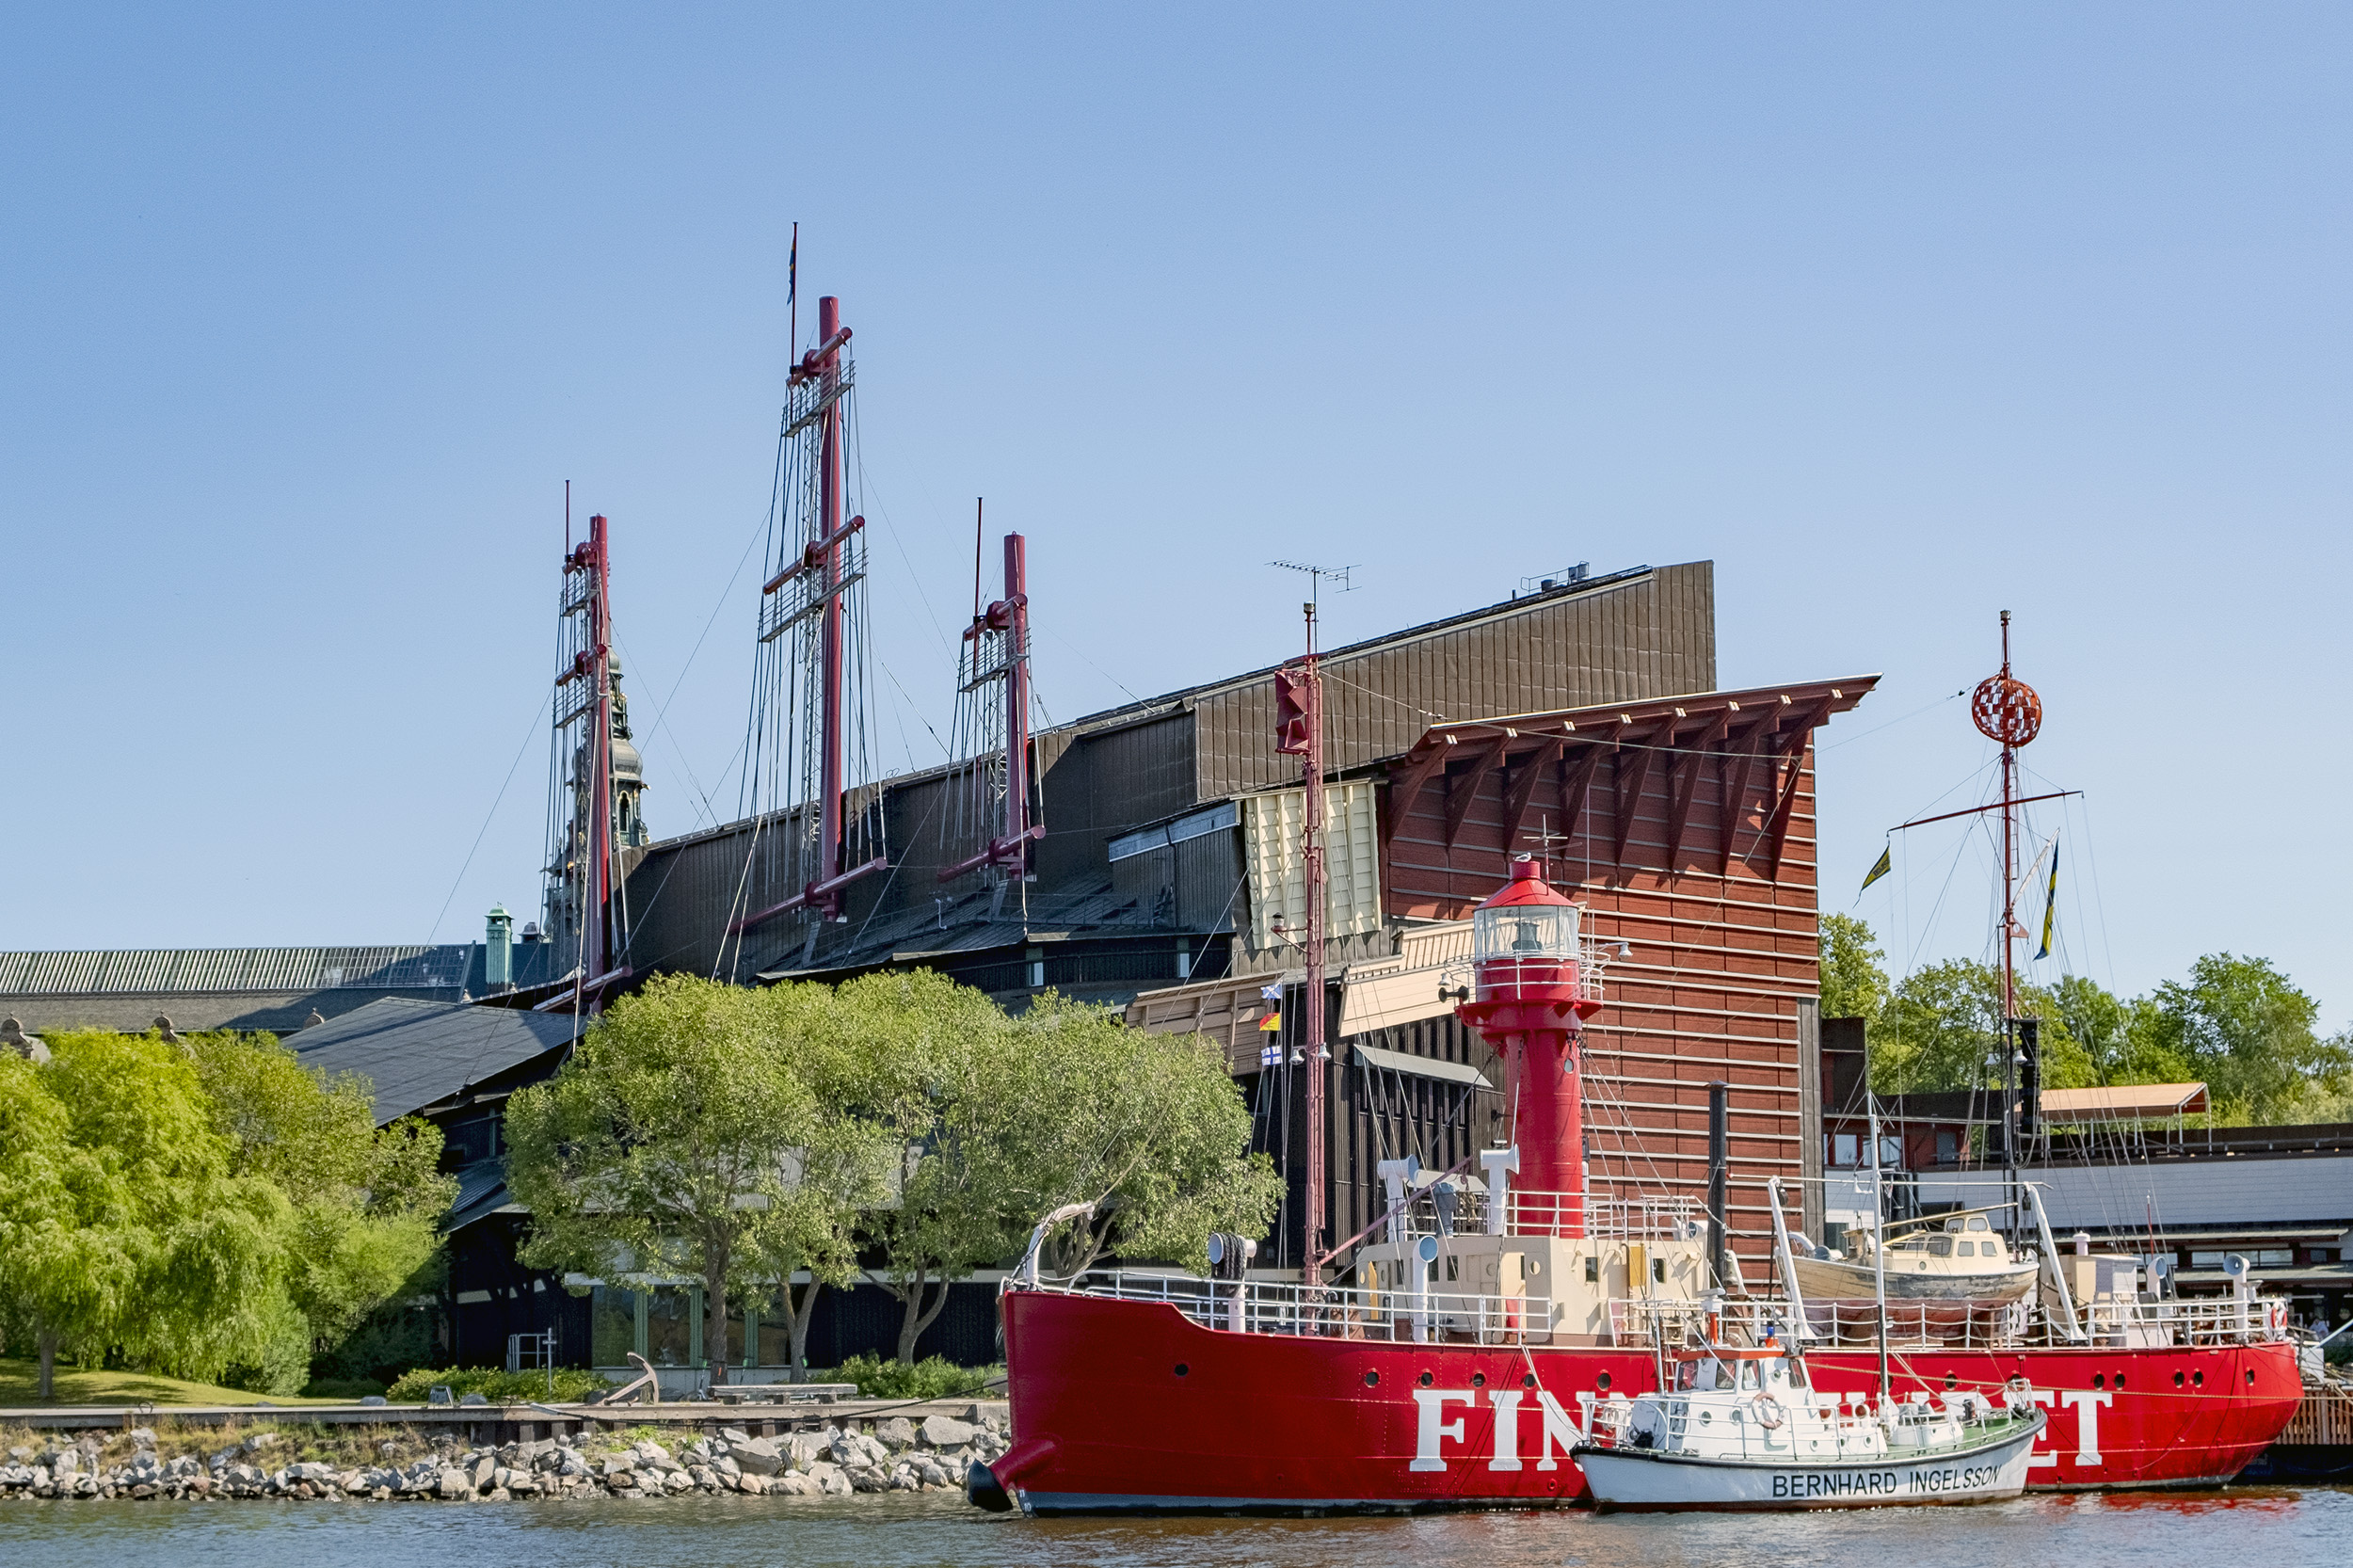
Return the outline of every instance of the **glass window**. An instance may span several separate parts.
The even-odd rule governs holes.
[[[1858,1163],[1859,1139],[1854,1133],[1838,1133],[1833,1136],[1833,1163],[1840,1166],[1852,1166]]]
[[[745,1366],[744,1350],[746,1339],[746,1297],[740,1295],[731,1295],[728,1301],[727,1319],[727,1344],[723,1360],[730,1367]]]
[[[1957,1135],[1952,1129],[1939,1129],[1936,1134],[1937,1160],[1939,1163],[1956,1163],[1959,1158],[1959,1147]]]
[[[600,1285],[592,1288],[591,1361],[597,1367],[627,1366],[629,1353],[638,1351],[636,1333],[637,1291],[623,1288]]]
[[[1938,1236],[1929,1239],[1928,1251],[1932,1256],[1943,1256],[1951,1255],[1954,1244],[1949,1237]]]
[[[690,1365],[694,1292],[686,1286],[663,1286],[650,1291],[646,1353],[649,1362],[656,1367],[680,1367]]]
[[[1957,1249],[1958,1256],[1974,1257],[1976,1254],[1976,1244],[1972,1241],[1964,1240],[1959,1242]]]
[[[1967,1229],[1974,1232],[1984,1232],[1990,1229],[1988,1219],[1981,1214],[1968,1217]]]
[[[788,1368],[792,1362],[790,1322],[782,1292],[778,1291],[771,1294],[760,1305],[758,1326],[759,1367]],[[1378,1289],[1377,1280],[1370,1288]]]
[[[1883,1136],[1880,1141],[1880,1162],[1883,1167],[1901,1168],[1904,1163],[1903,1148],[1900,1139]]]

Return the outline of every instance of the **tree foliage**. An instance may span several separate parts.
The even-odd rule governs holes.
[[[92,1031],[50,1033],[51,1063],[39,1066],[9,1056],[0,1068],[0,1324],[38,1346],[45,1399],[56,1355],[103,1359],[211,1383],[230,1376],[263,1392],[292,1393],[308,1379],[312,1355],[395,1288],[437,1244],[432,1224],[449,1192],[433,1174],[440,1134],[412,1127],[379,1136],[370,1122],[365,1083],[328,1084],[268,1036],[198,1036],[183,1042]]]
[[[1012,1019],[984,995],[927,970],[752,991],[685,978],[664,979],[614,1006],[554,1080],[516,1095],[507,1112],[511,1184],[535,1215],[525,1260],[596,1275],[698,1279],[705,1289],[706,1345],[723,1344],[725,1304],[753,1290],[792,1320],[796,1366],[804,1362],[807,1316],[819,1286],[870,1274],[902,1304],[898,1359],[906,1365],[956,1280],[1016,1256],[1042,1214],[1077,1198],[1099,1202],[1096,1226],[1068,1243],[1067,1264],[1081,1267],[1110,1246],[1133,1255],[1188,1259],[1203,1252],[1210,1229],[1262,1231],[1278,1187],[1263,1158],[1247,1159],[1248,1115],[1221,1062],[1196,1041],[1141,1035],[1106,1011],[1050,997]],[[793,1289],[796,1270],[815,1282]]]
[[[705,1345],[724,1346],[728,1304],[833,1254],[832,1201],[865,1195],[802,1179],[812,1163],[831,1168],[841,1123],[826,1116],[795,1052],[791,1014],[769,995],[686,976],[667,976],[612,1006],[554,1079],[517,1093],[506,1111],[510,1186],[534,1215],[522,1259],[534,1267],[697,1280],[705,1290]]]
[[[2329,1119],[2353,1110],[2353,1038],[2316,1034],[2317,1005],[2268,962],[2223,952],[2199,958],[2186,981],[2161,983],[2148,997],[2121,999],[2084,976],[2065,975],[2047,987],[2021,980],[2017,986],[2020,1016],[2039,1018],[2043,1086],[2051,1088],[2183,1081],[2205,1081],[2217,1124]],[[1847,1006],[1871,1019],[1872,1085],[1884,1093],[1962,1089],[1998,1084],[2001,1077],[2001,985],[1997,968],[1967,959],[1925,966],[1890,985],[1866,925],[1844,916],[1824,917],[1824,1013]]]

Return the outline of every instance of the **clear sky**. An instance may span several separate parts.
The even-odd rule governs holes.
[[[950,632],[968,610],[971,498],[1030,536],[1040,698],[1059,719],[1291,652],[1301,585],[1273,556],[1356,565],[1358,589],[1326,607],[1335,642],[1488,602],[1549,568],[1714,559],[1725,685],[1884,671],[1881,692],[1823,737],[1825,908],[1846,908],[1891,824],[1978,798],[1990,753],[1949,696],[1991,672],[2001,608],[2049,719],[2028,757],[2036,784],[2087,792],[2064,815],[2063,961],[2136,992],[2217,949],[2269,955],[2321,1000],[2329,1028],[2349,1021],[2346,628],[2353,13],[2337,7],[509,7],[17,8],[0,27],[0,538],[7,751],[0,948],[468,940],[492,900],[536,914],[562,490],[614,520],[616,612],[661,834],[733,814],[757,587],[742,560],[763,522],[784,377],[786,236],[801,222],[803,294],[839,293],[856,335],[888,756],[933,761],[952,701]],[[1987,952],[1990,859],[1965,827],[1906,834],[1897,874],[1861,903],[1903,964]]]

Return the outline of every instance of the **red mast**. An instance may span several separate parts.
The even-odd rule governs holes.
[[[555,683],[546,919],[550,939],[572,944],[576,999],[587,1003],[618,968],[626,938],[616,890],[613,737],[615,714],[608,520],[595,515],[586,539],[569,547],[564,558],[559,619],[559,668]]]
[[[1312,600],[1304,603],[1307,649],[1302,660],[1276,672],[1278,752],[1303,757],[1304,809],[1302,849],[1305,931],[1303,946],[1305,974],[1304,987],[1305,1165],[1302,1227],[1304,1273],[1309,1283],[1319,1283],[1324,1260],[1326,1048],[1324,976],[1325,904],[1324,814],[1321,687],[1316,643],[1317,604]]]
[[[937,880],[944,883],[985,867],[1003,867],[1016,880],[1027,874],[1030,841],[1044,836],[1045,826],[1029,820],[1029,684],[1030,626],[1026,584],[1026,541],[1020,534],[1008,534],[1003,540],[1004,598],[978,611],[976,536],[976,615],[964,633],[964,664],[968,674],[959,690],[960,701],[984,693],[989,684],[1001,682],[1001,709],[994,717],[1001,733],[1004,796],[1001,806],[1001,834],[988,839],[982,850],[939,871]],[[977,756],[973,782],[976,798],[985,793],[985,783]],[[988,835],[991,824],[979,824],[975,836]],[[972,818],[965,819],[963,831],[975,831]],[[977,737],[963,733],[958,739],[969,741]]]
[[[817,871],[809,899],[829,919],[839,914],[840,889],[817,890],[841,872],[843,764],[842,726],[843,671],[843,615],[840,542],[842,532],[843,473],[842,409],[838,399],[824,409],[821,445],[820,561],[824,597],[820,639],[824,670],[820,772],[822,804]],[[819,344],[797,372],[802,377],[832,374],[849,332],[840,327],[838,296],[826,296],[819,299]]]

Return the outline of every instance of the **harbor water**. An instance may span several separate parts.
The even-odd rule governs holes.
[[[791,1502],[733,1497],[482,1504],[13,1502],[0,1509],[0,1563],[52,1568],[196,1568],[216,1563],[248,1568],[445,1568],[467,1563],[589,1568],[750,1568],[772,1564],[891,1568],[942,1565],[1180,1565],[1184,1568],[1363,1568],[1366,1563],[1411,1563],[1417,1568],[1494,1568],[1495,1563],[1588,1565],[1592,1568],[1697,1568],[1769,1563],[1778,1568],[1996,1568],[2009,1564],[2341,1564],[2353,1531],[2353,1490],[2243,1487],[2220,1493],[2044,1496],[1968,1509],[1891,1509],[1813,1514],[1598,1516],[1589,1512],[1311,1519],[1030,1519],[982,1514],[946,1495]]]

